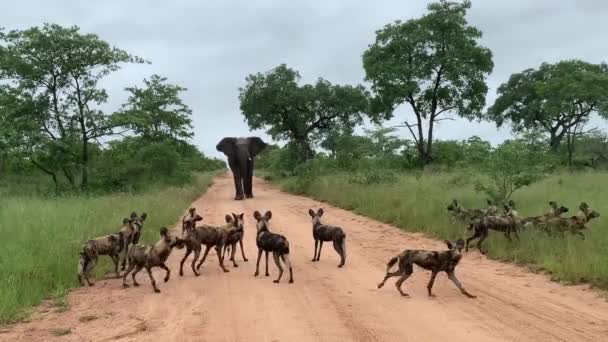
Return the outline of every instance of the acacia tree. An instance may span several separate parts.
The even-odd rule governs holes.
[[[471,6],[470,1],[459,2],[441,1],[429,5],[427,14],[417,19],[412,19],[405,22],[397,21],[376,32],[376,41],[363,53],[363,63],[366,75],[366,80],[371,82],[375,96],[371,102],[372,113],[381,113],[384,118],[391,118],[396,108],[405,103],[411,108],[415,117],[415,122],[405,121],[405,125],[413,137],[422,165],[432,162],[432,146],[435,123],[450,118],[446,116],[449,112],[468,119],[480,118],[485,104],[485,96],[488,89],[484,78],[493,70],[492,54],[490,50],[478,44],[482,34],[478,29],[468,24],[465,17],[467,11]]]
[[[267,132],[274,140],[288,140],[296,150],[299,161],[305,161],[314,155],[310,138],[313,133],[338,127],[352,127],[361,123],[368,106],[368,94],[362,86],[334,85],[320,77],[314,85],[309,84],[299,85],[300,76],[298,72],[282,64],[268,72],[249,75],[246,79],[247,83],[245,87],[239,89],[240,108],[249,126],[253,129],[267,128]]]
[[[110,115],[106,115],[97,107],[106,101],[108,96],[105,90],[99,86],[99,81],[119,68],[121,63],[140,63],[144,61],[110,45],[93,34],[82,34],[77,26],[67,28],[52,24],[22,30],[14,30],[7,33],[0,31],[0,77],[9,81],[12,87],[34,99],[34,103],[46,105],[25,113],[37,126],[22,133],[34,138],[41,137],[61,147],[52,153],[61,153],[49,159],[66,158],[72,153],[72,158],[78,161],[81,173],[81,188],[86,189],[88,184],[89,152],[89,144],[100,138],[114,133],[115,125]],[[62,164],[63,171],[68,180],[74,185],[74,174]],[[75,144],[80,144],[79,153],[70,147]],[[38,167],[42,169],[48,167],[38,163]]]
[[[575,137],[579,136],[585,124],[593,113],[597,113],[604,118],[608,118],[608,66],[604,64],[593,64],[578,60],[567,60],[553,64],[543,63],[538,70],[534,69],[528,69],[512,75],[509,80],[498,88],[498,97],[493,105],[488,109],[487,118],[495,122],[499,128],[506,122],[510,122],[514,131],[521,132],[528,130],[540,130],[549,135],[549,143],[553,151],[557,151],[564,137],[568,136],[569,146],[573,146]]]
[[[191,109],[180,99],[180,94],[187,89],[177,85],[166,83],[167,79],[158,75],[152,75],[150,79],[144,79],[145,87],[141,88],[136,86],[126,88],[130,95],[126,104],[124,104],[121,113],[117,116],[116,121],[132,129],[134,133],[141,135],[144,140],[153,141],[170,139],[175,141],[190,139],[193,135],[192,130]]]

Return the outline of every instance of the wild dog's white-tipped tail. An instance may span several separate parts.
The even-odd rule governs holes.
[[[287,265],[288,269],[292,267],[289,256],[289,254],[283,254],[282,253],[281,258],[286,265]]]
[[[345,243],[346,238],[345,236],[342,240],[342,248],[344,259],[346,259],[346,241]]]
[[[389,260],[389,263],[388,261],[387,266],[386,273],[389,273],[391,269],[399,260],[399,256],[396,256]]]

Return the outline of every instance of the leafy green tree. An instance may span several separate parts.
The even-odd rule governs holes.
[[[549,152],[546,142],[537,134],[533,133],[529,133],[518,139],[506,141],[495,149],[492,153],[489,159],[481,168],[488,177],[488,180],[479,180],[476,184],[476,190],[482,192],[496,200],[502,201],[510,198],[514,192],[523,187],[528,186],[542,179],[554,166],[554,160]]]
[[[493,105],[488,109],[487,118],[495,122],[499,128],[506,122],[510,122],[514,131],[519,132],[530,130],[540,130],[548,135],[551,148],[556,152],[565,136],[574,130],[579,131],[594,112],[608,119],[608,64],[593,64],[578,60],[567,60],[553,64],[543,63],[538,70],[534,69],[528,69],[512,75],[509,80],[498,88],[498,97]]]
[[[67,147],[76,142],[81,146],[78,159],[81,173],[81,188],[86,189],[88,185],[89,173],[89,144],[100,138],[114,133],[115,125],[111,117],[100,110],[99,105],[107,101],[108,96],[105,90],[100,87],[100,81],[113,72],[119,69],[122,63],[140,63],[144,61],[112,46],[93,34],[82,34],[77,26],[67,28],[53,24],[46,24],[41,27],[35,27],[24,30],[0,31],[0,77],[9,81],[12,87],[32,98],[35,103],[45,105],[41,108],[24,113],[30,121],[37,123],[37,127],[20,133],[35,139],[41,137],[62,147],[55,151],[69,153],[73,150]],[[73,184],[74,178],[72,171],[65,169],[66,176]],[[53,152],[49,149],[45,153]]]
[[[240,91],[239,97],[241,110],[249,126],[253,129],[267,128],[267,132],[274,140],[288,140],[291,146],[295,147],[300,161],[309,160],[314,154],[310,138],[315,132],[331,130],[339,127],[352,127],[362,122],[363,117],[368,107],[368,95],[362,86],[334,85],[321,78],[313,85],[309,84],[302,85],[298,84],[300,79],[298,72],[282,64],[268,72],[249,75],[246,79],[247,84]]]
[[[150,79],[144,79],[145,88],[133,87],[126,88],[130,95],[117,120],[123,123],[145,139],[151,141],[155,141],[167,139],[172,140],[187,140],[193,137],[191,116],[192,112],[188,106],[184,104],[179,94],[187,90],[177,85],[166,83],[167,79],[158,75],[152,75]]]
[[[376,32],[376,40],[363,55],[363,63],[367,80],[371,82],[375,96],[371,102],[371,112],[381,113],[384,118],[392,117],[395,109],[406,102],[415,114],[415,122],[405,121],[405,126],[409,129],[417,148],[421,163],[426,164],[432,162],[432,147],[435,124],[439,121],[449,119],[445,114],[452,113],[470,120],[481,117],[487,91],[485,78],[493,69],[492,55],[490,50],[480,45],[481,31],[467,23],[465,16],[471,5],[470,1],[459,2],[447,1],[439,1],[429,5],[427,14],[417,19],[412,19],[405,22],[397,21]]]

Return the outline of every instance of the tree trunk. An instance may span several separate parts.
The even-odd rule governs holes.
[[[86,191],[88,187],[88,164],[89,160],[88,147],[88,141],[85,134],[84,136],[83,134],[82,157],[82,163],[81,165],[82,169],[81,190]]]
[[[39,169],[48,175],[51,176],[54,183],[55,189],[55,195],[59,194],[59,184],[57,178],[56,173],[46,168],[40,164],[35,161],[34,159],[30,159],[31,163]]]

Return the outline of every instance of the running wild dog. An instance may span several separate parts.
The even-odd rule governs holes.
[[[340,227],[336,227],[325,225],[321,223],[321,218],[325,211],[321,208],[315,213],[313,209],[309,209],[309,214],[312,219],[313,232],[313,237],[315,241],[315,253],[312,260],[314,262],[320,260],[321,251],[324,241],[332,241],[334,248],[340,257],[341,259],[340,263],[338,267],[344,266],[346,257],[346,247],[345,245],[346,235]],[[318,255],[317,252],[317,247],[318,249]]]
[[[134,212],[132,212],[128,221],[124,221],[125,225],[123,227],[120,231],[124,237],[123,255],[121,265],[121,270],[125,271],[127,259],[127,254],[130,246],[138,243],[143,228],[143,224],[147,217],[147,213],[143,213],[140,217]]]
[[[269,221],[272,217],[272,213],[268,210],[263,217],[256,209],[253,215],[257,222],[256,226],[257,230],[256,242],[258,249],[258,255],[256,265],[256,270],[254,276],[259,276],[259,265],[262,254],[262,252],[265,252],[266,264],[266,271],[265,276],[269,276],[268,267],[268,256],[269,252],[273,252],[273,257],[276,265],[279,270],[279,275],[277,279],[272,282],[279,283],[283,273],[283,270],[279,258],[285,263],[289,270],[289,283],[293,283],[293,277],[292,266],[289,257],[289,243],[286,237],[282,235],[270,232],[269,227]]]
[[[148,246],[140,244],[133,244],[128,251],[129,267],[123,275],[123,288],[128,288],[129,286],[126,281],[128,274],[132,272],[133,286],[139,286],[135,278],[137,273],[143,268],[145,268],[150,278],[153,288],[156,293],[160,292],[151,271],[152,267],[159,267],[167,271],[163,282],[168,282],[170,277],[170,270],[165,263],[174,247],[180,249],[184,247],[184,242],[181,238],[169,235],[167,227],[160,228],[160,240],[152,246]]]
[[[387,267],[386,274],[382,282],[378,284],[378,288],[382,288],[387,280],[392,277],[400,276],[395,285],[400,294],[405,297],[410,296],[402,290],[401,285],[413,274],[413,265],[415,264],[423,268],[432,272],[430,280],[427,286],[428,295],[433,298],[432,289],[436,277],[439,272],[446,272],[449,278],[458,288],[464,295],[470,298],[475,298],[477,297],[467,292],[455,275],[455,269],[462,257],[462,252],[465,242],[460,238],[455,244],[446,240],[448,251],[409,250],[409,249],[394,257],[388,262]],[[392,267],[396,264],[398,265],[398,270],[394,272],[390,272]]]
[[[490,230],[494,230],[503,232],[510,242],[512,240],[510,234],[513,232],[518,241],[519,237],[517,230],[520,223],[516,212],[513,207],[514,203],[510,202],[504,205],[504,209],[506,213],[504,216],[486,216],[474,221],[470,223],[468,230],[474,229],[474,235],[468,238],[466,241],[465,251],[468,251],[468,247],[470,242],[476,239],[480,239],[477,243],[477,248],[483,253],[481,245],[488,235]]]
[[[451,223],[455,224],[457,220],[468,224],[472,221],[480,218],[486,215],[494,215],[497,211],[496,205],[490,200],[487,200],[488,208],[484,209],[466,209],[454,198],[451,203],[447,207]]]
[[[243,247],[244,229],[244,214],[237,215],[233,213],[232,216],[232,222],[235,222],[236,230],[230,232],[228,236],[224,245],[224,249],[222,254],[222,258],[224,258],[228,248],[230,248],[231,252],[230,261],[232,261],[234,267],[238,267],[235,258],[236,248],[237,242],[239,243],[242,255],[244,261],[247,262],[248,260],[245,256]]]
[[[550,201],[548,206],[552,207],[550,211],[542,215],[538,216],[528,217],[522,220],[521,224],[521,228],[529,228],[537,226],[542,224],[542,223],[554,218],[560,218],[562,214],[567,213],[570,209],[562,205],[558,205],[556,201]]]
[[[583,232],[586,228],[586,224],[593,219],[601,216],[597,211],[591,209],[586,202],[582,202],[579,206],[579,211],[576,216],[574,216],[567,218],[560,217],[549,219],[539,224],[539,227],[551,235],[556,234],[563,236],[566,231],[576,235],[580,235],[585,240],[585,236]]]
[[[196,227],[196,222],[198,221],[202,221],[203,219],[201,216],[196,213],[196,209],[194,208],[190,208],[188,214],[182,218],[182,237]]]
[[[229,270],[224,266],[222,254],[223,245],[225,245],[229,235],[238,229],[237,222],[232,220],[232,216],[225,215],[226,225],[217,227],[206,225],[193,228],[193,230],[185,236],[186,252],[180,263],[180,276],[183,276],[183,265],[185,261],[192,252],[194,252],[194,257],[191,263],[192,270],[196,276],[199,276],[198,270],[206,259],[209,252],[212,247],[215,247],[219,265],[223,272],[229,272]],[[206,247],[203,257],[195,268],[195,264],[199,257],[202,248],[201,245],[205,245]],[[244,214],[237,215],[233,213],[233,216],[243,216]]]

